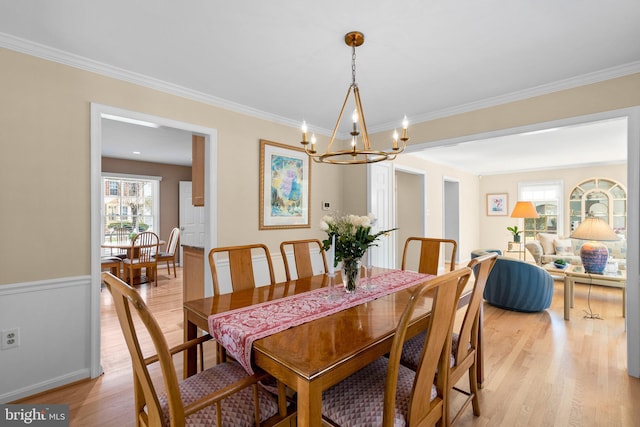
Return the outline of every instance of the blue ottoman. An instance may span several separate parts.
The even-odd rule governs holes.
[[[535,265],[520,260],[499,256],[488,278],[484,292],[484,299],[492,305],[504,309],[522,312],[537,312],[542,311],[550,307],[554,291],[554,281],[550,274],[545,270]],[[477,250],[471,252],[471,257],[474,258],[486,252],[499,252],[499,250]]]

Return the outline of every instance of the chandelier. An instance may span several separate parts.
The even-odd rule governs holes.
[[[346,44],[352,47],[352,82],[349,87],[334,129],[325,152],[320,154],[316,148],[316,138],[314,133],[308,139],[308,128],[304,120],[302,126],[302,144],[306,153],[316,162],[320,163],[341,164],[358,164],[373,163],[385,160],[394,160],[397,154],[403,152],[406,146],[408,121],[405,115],[402,124],[402,133],[399,138],[398,131],[394,130],[390,149],[386,151],[374,149],[371,144],[368,134],[358,86],[356,82],[356,67],[355,63],[356,57],[355,48],[364,44],[364,34],[354,31],[346,34],[344,39]],[[351,144],[350,149],[333,150],[334,141],[351,94],[356,105],[352,115]]]

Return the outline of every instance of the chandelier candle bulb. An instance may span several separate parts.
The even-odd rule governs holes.
[[[397,130],[394,129],[393,136],[393,150],[398,150],[398,135]]]
[[[351,133],[354,137],[354,140],[353,145],[355,145],[355,135],[358,135],[359,133],[357,129],[358,117],[358,113],[355,109],[352,115],[353,129]]]
[[[406,116],[407,115],[405,115],[402,122],[403,131],[402,132],[402,136],[401,140],[403,141],[407,141],[408,139],[407,133],[408,125],[408,120]]]
[[[308,143],[307,136],[308,128],[305,121],[304,120],[301,127],[302,133],[302,139],[301,143],[303,144],[307,144]]]
[[[316,143],[316,139],[315,134],[312,134],[311,139],[311,147],[309,151],[311,153],[315,153],[316,151],[315,147]]]

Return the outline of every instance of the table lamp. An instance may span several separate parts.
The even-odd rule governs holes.
[[[539,216],[533,203],[529,201],[518,201],[515,206],[511,214],[511,218],[538,218]],[[525,248],[523,252],[523,258],[526,262],[526,232],[523,219],[524,240],[523,244]]]
[[[587,217],[576,229],[569,237],[582,240],[589,240],[581,246],[580,255],[585,272],[601,274],[605,269],[609,254],[608,249],[601,241],[615,241],[620,239],[606,221],[596,217]]]

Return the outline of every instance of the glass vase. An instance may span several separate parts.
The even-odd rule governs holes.
[[[361,259],[350,259],[343,259],[342,272],[342,278],[346,293],[351,293],[355,291],[359,283],[361,274]]]

